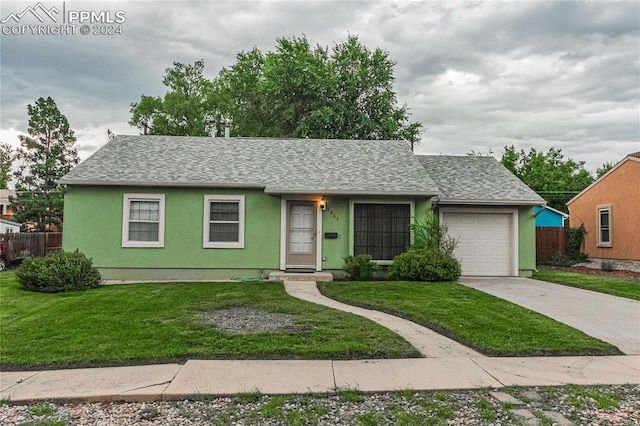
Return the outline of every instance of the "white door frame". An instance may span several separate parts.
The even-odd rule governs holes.
[[[287,243],[287,216],[288,212],[287,205],[287,201],[311,201],[315,202],[316,212],[316,231],[314,236],[316,241],[315,251],[316,249],[315,271],[322,271],[322,211],[320,208],[320,202],[321,196],[282,196],[281,201],[281,224],[280,247],[280,270],[286,270],[287,266],[295,268],[296,265],[286,265]]]
[[[507,214],[511,214],[511,258],[511,276],[519,276],[519,230],[518,226],[519,218],[519,212],[517,208],[504,208],[472,207],[468,208],[460,207],[449,207],[439,206],[439,219],[441,224],[443,221],[444,213],[462,213]]]

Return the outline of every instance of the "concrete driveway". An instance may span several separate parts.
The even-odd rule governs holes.
[[[501,277],[464,277],[459,280],[465,285],[498,297],[540,313],[580,330],[589,335],[600,339],[618,347],[625,355],[640,354],[640,302],[586,290],[525,278]]]

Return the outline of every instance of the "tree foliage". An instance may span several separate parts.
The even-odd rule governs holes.
[[[501,160],[502,164],[547,201],[548,205],[558,210],[567,212],[566,202],[593,182],[593,178],[584,167],[584,161],[577,162],[569,158],[565,158],[560,149],[551,148],[545,153],[532,147],[528,153],[523,150],[518,151],[512,146],[506,146]]]
[[[206,136],[218,130],[216,126],[218,115],[211,101],[212,91],[212,83],[203,76],[204,62],[200,60],[191,65],[174,62],[172,68],[167,68],[162,82],[169,89],[164,97],[155,97],[142,95],[140,101],[131,104],[132,119],[128,123],[137,127],[145,134],[181,136]]]
[[[610,162],[605,162],[602,166],[597,168],[596,171],[596,180],[605,174],[615,166],[615,164]]]
[[[170,89],[164,97],[142,96],[140,102],[131,104],[132,117],[130,122],[144,133],[172,135],[222,135],[224,127],[228,123],[232,136],[358,139],[402,139],[418,144],[421,122],[410,123],[408,107],[399,107],[393,87],[395,62],[381,49],[370,50],[353,35],[331,49],[319,46],[312,47],[305,36],[277,39],[276,50],[265,53],[256,48],[238,53],[234,64],[221,70],[213,81],[206,80],[203,75],[204,62],[198,61],[191,65],[175,63],[173,68],[169,68],[163,82]]]
[[[13,161],[13,150],[12,146],[7,143],[0,142],[0,189],[7,189],[11,174],[11,170]]]
[[[54,100],[50,97],[45,99],[40,97],[34,105],[28,105],[28,136],[18,136],[21,146],[17,149],[15,158],[19,163],[19,168],[15,175],[17,196],[12,201],[12,209],[18,222],[32,222],[38,231],[45,231],[48,224],[61,225],[63,214],[63,188],[56,182],[79,162],[78,154],[74,146],[76,139],[67,119],[59,110]]]
[[[214,82],[215,92],[214,97],[221,112],[232,120],[231,134],[242,136],[258,136],[354,139],[404,139],[414,143],[418,142],[421,124],[408,122],[409,111],[406,107],[398,107],[396,95],[393,89],[395,62],[381,49],[370,50],[353,35],[345,41],[334,45],[332,51],[318,45],[312,48],[305,36],[278,39],[275,51],[264,54],[255,48],[248,52],[238,53],[235,64],[222,70]]]

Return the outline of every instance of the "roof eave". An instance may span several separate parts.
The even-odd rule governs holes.
[[[292,195],[296,194],[303,195],[334,195],[347,196],[351,195],[398,196],[427,197],[433,197],[439,195],[439,194],[432,191],[384,191],[362,190],[346,190],[324,189],[273,189],[267,188],[264,193],[275,195]]]
[[[543,199],[539,200],[473,200],[463,199],[447,198],[443,198],[439,200],[439,205],[482,205],[505,206],[510,206],[519,205],[528,206],[543,205],[547,203]]]
[[[316,189],[284,189],[268,188],[265,184],[247,183],[217,183],[195,182],[167,182],[135,181],[115,181],[93,180],[86,180],[64,179],[59,180],[60,184],[79,186],[114,186],[137,187],[141,186],[158,188],[167,187],[215,188],[231,188],[264,189],[265,193],[272,195],[290,195],[294,194],[307,195],[321,194],[326,195],[365,195],[388,196],[410,196],[431,197],[440,195],[433,191],[388,191],[354,190]]]
[[[556,213],[557,214],[561,215],[565,219],[569,217],[569,215],[565,213],[551,207],[547,205],[546,207],[545,205],[545,209]]]
[[[134,181],[115,181],[93,180],[78,180],[70,179],[68,180],[64,178],[58,181],[60,184],[80,186],[117,186],[138,187],[142,186],[147,187],[169,187],[214,188],[238,188],[261,189],[265,188],[265,184],[247,183],[235,183],[181,182]]]

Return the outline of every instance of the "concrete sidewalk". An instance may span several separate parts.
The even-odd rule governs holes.
[[[319,361],[260,361],[192,360],[183,365],[174,364],[26,372],[0,372],[0,399],[16,403],[36,401],[132,401],[177,400],[196,396],[233,394],[258,391],[265,394],[326,393],[346,388],[369,392],[376,392],[411,389],[417,390],[468,389],[510,386],[551,386],[571,384],[640,384],[640,356],[617,356],[613,357],[467,358],[430,358],[393,360]]]
[[[527,278],[501,277],[462,277],[459,282],[475,289],[482,291],[540,313],[618,347],[626,355],[640,355],[640,302],[633,300],[596,292]]]

